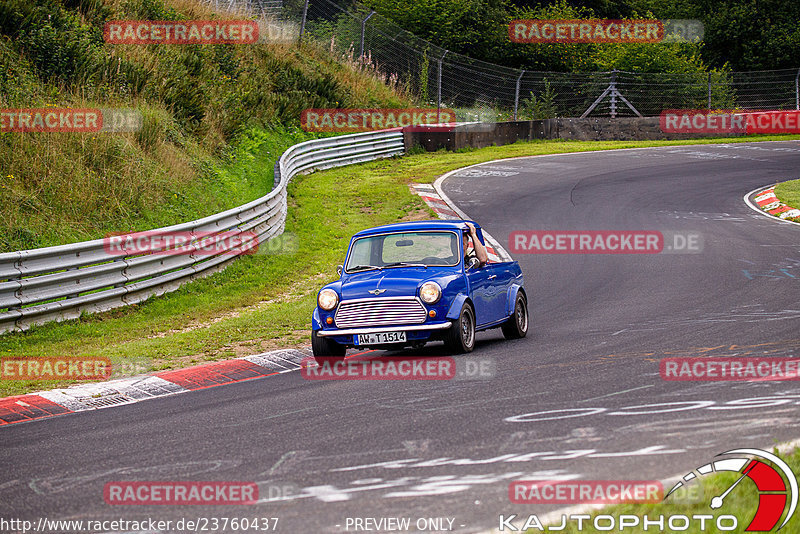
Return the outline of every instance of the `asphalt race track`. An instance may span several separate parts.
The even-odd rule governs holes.
[[[33,519],[170,519],[210,517],[278,517],[277,532],[344,532],[348,518],[408,517],[449,519],[455,532],[482,532],[497,527],[499,514],[545,514],[559,505],[512,505],[507,491],[511,480],[564,478],[657,480],[687,472],[733,447],[765,448],[800,437],[800,385],[796,382],[674,382],[661,379],[658,361],[669,356],[797,356],[800,351],[800,226],[774,222],[746,207],[742,196],[756,188],[800,175],[800,142],[790,142],[670,147],[537,157],[495,162],[461,171],[443,182],[445,194],[496,238],[521,262],[530,299],[531,331],[525,340],[506,342],[498,329],[482,333],[470,358],[492,362],[495,376],[472,380],[426,381],[307,381],[298,372],[129,405],[13,425],[1,428],[0,516]],[[704,249],[697,254],[515,254],[508,244],[510,233],[521,230],[654,230],[702,233]],[[104,483],[121,480],[214,480],[258,482],[262,501],[252,506],[111,506],[103,500]],[[406,356],[443,355],[436,344]]]

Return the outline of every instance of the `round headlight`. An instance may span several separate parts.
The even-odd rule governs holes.
[[[421,287],[420,292],[420,297],[422,301],[428,304],[433,304],[437,302],[441,297],[442,291],[440,286],[437,282],[429,281],[424,283]]]
[[[324,310],[329,311],[333,309],[337,304],[339,299],[338,294],[333,290],[328,288],[321,291],[318,296],[318,306]]]

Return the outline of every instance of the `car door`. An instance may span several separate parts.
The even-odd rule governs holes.
[[[475,267],[469,270],[466,274],[469,284],[469,294],[475,308],[475,316],[476,326],[487,324],[494,320],[495,313],[492,309],[490,290],[494,279],[490,279],[492,272],[485,267]]]
[[[484,266],[490,271],[487,275],[487,282],[490,284],[487,288],[487,300],[491,310],[492,322],[499,321],[506,318],[508,314],[507,306],[508,304],[508,290],[510,286],[517,278],[512,262],[505,262],[501,263],[491,263]]]
[[[505,262],[501,263],[490,263],[473,271],[475,278],[478,283],[477,290],[478,295],[472,299],[480,299],[481,305],[484,309],[482,315],[476,310],[477,321],[478,325],[499,322],[507,317],[508,289],[517,278],[513,262]]]

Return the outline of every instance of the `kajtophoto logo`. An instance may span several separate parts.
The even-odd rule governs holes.
[[[665,502],[676,491],[692,480],[715,473],[732,472],[740,475],[735,482],[719,495],[713,497],[709,504],[710,508],[716,510],[723,508],[726,498],[735,490],[746,477],[755,487],[758,505],[752,519],[745,530],[747,532],[768,532],[780,530],[787,524],[796,511],[798,500],[798,484],[796,476],[788,464],[776,455],[759,449],[742,448],[728,451],[717,456],[746,455],[746,457],[720,459],[701,466],[683,476],[681,481],[675,484],[665,498]],[[744,492],[748,490],[743,487],[737,491]],[[784,520],[777,526],[782,516]]]
[[[698,467],[683,476],[663,498],[663,503],[677,505],[706,503],[710,510],[717,513],[672,514],[622,513],[615,515],[604,513],[561,513],[559,525],[545,526],[536,514],[521,517],[516,514],[500,514],[498,532],[551,531],[565,530],[568,522],[574,524],[578,532],[586,530],[625,532],[653,531],[658,532],[722,532],[739,531],[739,518],[749,520],[744,532],[777,532],[787,525],[794,515],[798,505],[798,484],[796,476],[788,464],[776,455],[760,449],[740,448],[718,454],[715,460]],[[569,502],[602,503],[635,502],[653,503],[656,495],[661,496],[659,483],[650,481],[572,481],[516,481],[509,486],[509,499],[516,503],[565,503]],[[704,477],[723,473],[734,474],[736,479],[723,490],[713,491],[710,500],[700,489]],[[736,515],[725,509],[728,498],[735,493],[741,497],[738,502],[757,503],[754,510],[737,511]],[[688,494],[695,496],[687,500],[683,497]]]

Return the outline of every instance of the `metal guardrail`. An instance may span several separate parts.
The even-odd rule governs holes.
[[[248,236],[256,235],[259,244],[283,233],[287,209],[286,186],[293,177],[300,173],[363,162],[404,153],[403,132],[396,130],[347,135],[304,142],[290,147],[279,159],[275,186],[269,194],[238,207],[197,220],[149,231],[147,236],[172,235],[177,232],[190,233],[193,239],[186,245],[192,252],[179,254],[156,250],[146,254],[119,255],[110,251],[107,238],[64,245],[0,254],[0,333],[15,330],[27,330],[31,325],[76,318],[83,313],[93,313],[141,302],[152,296],[172,291],[187,282],[223,269],[242,252],[234,249],[222,249],[214,254],[197,254],[201,247],[196,239],[211,239],[224,232],[226,237],[248,232]]]

